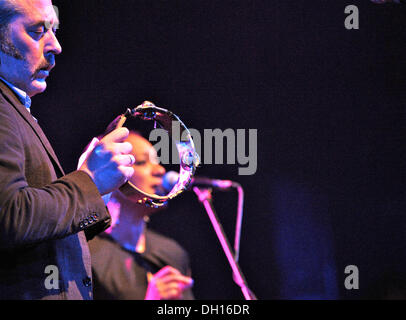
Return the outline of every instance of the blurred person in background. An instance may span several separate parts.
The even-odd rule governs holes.
[[[131,198],[126,196],[118,190],[113,193],[107,206],[112,217],[112,226],[89,242],[92,260],[93,274],[95,278],[94,299],[107,300],[174,300],[181,299],[190,300],[194,298],[191,288],[193,284],[188,254],[180,245],[173,240],[147,228],[147,222],[150,215],[159,210],[138,204]],[[129,181],[145,192],[152,194],[159,194],[162,187],[162,180],[166,170],[159,164],[156,152],[151,143],[136,132],[131,131],[127,141],[132,144],[134,152],[135,162],[133,166],[134,174]]]

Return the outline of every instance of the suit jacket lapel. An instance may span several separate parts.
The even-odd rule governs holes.
[[[30,114],[26,108],[12,91],[4,82],[0,80],[0,89],[5,97],[11,104],[19,113],[22,117],[31,127],[40,140],[48,154],[53,161],[54,164],[59,172],[58,176],[63,176],[64,172],[62,168],[54,151],[45,135],[42,130],[38,124]]]

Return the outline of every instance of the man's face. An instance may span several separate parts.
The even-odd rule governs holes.
[[[135,158],[134,170],[134,174],[129,181],[143,191],[150,194],[156,194],[162,186],[162,179],[166,171],[158,162],[156,151],[149,141],[138,135],[131,133],[127,140],[127,141],[133,145],[133,154]]]
[[[13,56],[0,51],[0,75],[9,82],[18,88],[24,91],[31,97],[44,91],[47,87],[46,80],[51,70],[55,65],[55,55],[60,54],[62,50],[60,45],[55,35],[56,29],[59,22],[52,4],[51,0],[17,0],[18,5],[22,10],[22,14],[16,16],[9,25],[8,36],[8,40],[13,47]]]

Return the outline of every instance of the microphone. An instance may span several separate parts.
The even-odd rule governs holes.
[[[222,190],[226,190],[236,186],[235,182],[227,180],[222,180],[214,179],[203,177],[193,177],[190,186],[202,187],[206,187],[214,188]],[[162,184],[163,188],[167,191],[171,191],[178,181],[179,179],[179,174],[174,171],[169,171],[164,175]]]

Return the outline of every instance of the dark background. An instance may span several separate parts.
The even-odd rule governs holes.
[[[58,35],[64,50],[50,79],[48,91],[34,99],[32,111],[50,139],[66,171],[75,170],[77,160],[86,144],[129,106],[136,106],[147,99],[178,114],[189,127],[199,129],[258,129],[258,172],[252,176],[238,176],[238,165],[206,165],[198,170],[198,175],[235,180],[242,184],[246,193],[240,263],[249,284],[259,299],[349,299],[404,297],[406,272],[405,164],[406,32],[406,6],[376,5],[366,0],[303,1],[243,0],[239,1],[128,0],[53,1],[60,11],[61,26]],[[150,225],[180,242],[190,254],[195,282],[195,294],[198,299],[243,299],[241,292],[233,282],[230,269],[206,214],[193,193],[186,193],[171,202],[171,210],[156,213]],[[214,203],[229,238],[233,240],[237,198],[234,192],[214,192]],[[360,289],[348,291],[344,286],[346,265],[357,265],[360,273]],[[346,30],[344,8],[352,3],[359,7],[360,30]]]

